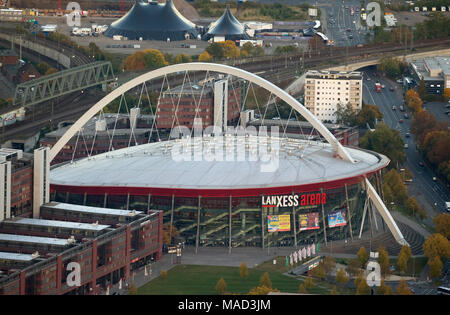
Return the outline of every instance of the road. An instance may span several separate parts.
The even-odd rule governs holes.
[[[377,105],[384,116],[384,121],[390,128],[399,130],[405,143],[409,146],[404,149],[406,154],[406,161],[404,166],[408,167],[414,175],[413,180],[408,190],[417,193],[416,197],[426,209],[429,217],[433,217],[438,213],[445,211],[445,201],[450,201],[450,196],[444,185],[437,181],[433,181],[433,177],[436,176],[431,169],[426,166],[420,166],[419,162],[423,160],[416,148],[413,135],[406,137],[409,132],[413,114],[406,108],[404,113],[399,110],[400,105],[403,105],[403,99],[402,90],[400,85],[380,75],[374,76],[375,71],[373,69],[364,71],[363,96],[363,102],[367,104],[373,104]],[[377,80],[385,87],[381,93],[375,92],[374,85]],[[397,110],[392,110],[392,106],[396,106]],[[406,112],[410,118],[404,118]],[[390,87],[394,87],[394,91],[389,90]],[[399,122],[402,118],[403,122]]]

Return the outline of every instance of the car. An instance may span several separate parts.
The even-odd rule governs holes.
[[[401,119],[400,118],[399,123],[403,123],[403,119]]]
[[[435,177],[431,178],[434,180],[432,181],[437,181],[437,178]]]
[[[385,85],[381,85],[381,86],[384,90],[385,86]]]
[[[444,107],[446,108],[450,108],[450,104],[449,104]]]
[[[346,29],[347,32],[351,32],[352,30],[349,28]]]
[[[398,79],[396,82],[400,84],[404,83],[403,82],[403,80],[402,79]]]
[[[406,142],[404,145],[405,150],[406,149],[408,148],[408,144]]]
[[[394,87],[390,87],[389,89],[390,91],[394,91]]]
[[[418,165],[419,163],[419,166],[424,167],[424,165],[423,161],[419,161]]]
[[[278,117],[273,117],[272,120],[279,120],[282,118]]]
[[[396,106],[392,106],[392,110],[396,110]]]
[[[371,78],[369,77],[368,76],[367,81],[371,81]]]
[[[405,119],[409,119],[409,117],[407,113],[405,113],[404,116]]]
[[[347,37],[350,39],[353,39],[353,36],[351,34]]]
[[[410,133],[409,132],[405,134],[405,137],[408,138],[410,137]]]

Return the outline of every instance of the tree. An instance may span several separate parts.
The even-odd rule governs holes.
[[[323,267],[323,269],[326,275],[328,275],[333,272],[336,266],[336,264],[333,258],[329,256],[325,256],[322,263]]]
[[[170,222],[167,222],[167,223],[163,225],[163,240],[164,244],[171,244],[173,243],[173,239],[177,237],[179,235],[179,231],[178,230],[175,226],[170,224]]]
[[[167,276],[167,271],[165,270],[161,270],[160,277],[161,275],[161,278],[165,279]]]
[[[377,260],[380,266],[381,270],[381,274],[384,276],[388,275],[390,272],[389,254],[388,254],[387,250],[383,247],[380,247],[377,249],[378,253],[378,258]]]
[[[376,118],[378,120],[383,118],[383,114],[382,114],[377,106],[367,104],[363,106],[356,119],[359,126],[364,126],[368,123],[370,127],[375,127],[375,122]]]
[[[448,259],[450,256],[450,241],[441,234],[436,233],[429,236],[424,243],[423,246],[424,255],[429,258],[436,257],[436,256],[442,259]]]
[[[178,54],[175,58],[174,63],[178,64],[181,63],[187,63],[192,62],[192,59],[189,55],[185,54]]]
[[[427,215],[418,202],[414,197],[409,197],[406,202],[406,208],[411,214],[415,215],[419,215],[420,218],[423,219],[427,217]]]
[[[384,181],[383,190],[388,186],[391,191],[387,190],[385,196],[387,202],[391,197],[393,202],[394,200],[397,204],[402,205],[407,201],[408,196],[406,187],[399,172],[394,169],[392,169],[384,175]]]
[[[361,262],[357,259],[351,259],[348,264],[346,270],[348,274],[352,277],[356,277],[359,273],[360,272]]]
[[[269,273],[267,272],[265,272],[260,278],[259,284],[260,286],[264,286],[268,288],[272,288],[272,283],[270,279]]]
[[[408,262],[412,255],[411,248],[407,245],[403,245],[399,253],[397,261],[397,266],[398,270],[402,272],[406,272]]]
[[[199,56],[198,61],[200,62],[204,62],[211,61],[213,59],[211,55],[206,51],[203,51]]]
[[[434,256],[434,257],[429,258],[428,262],[429,268],[429,276],[432,278],[436,278],[441,276],[443,267],[443,264],[441,260],[438,256]]]
[[[314,288],[315,285],[311,276],[311,274],[308,274],[308,276],[304,284],[305,284],[305,288],[308,290]]]
[[[146,66],[146,67],[152,69],[161,67],[169,65],[168,64],[164,57],[164,56],[159,50],[155,49],[146,49],[148,50],[144,50],[144,58]]]
[[[336,285],[335,287],[334,285],[333,288],[331,292],[330,291],[330,295],[337,295],[338,294],[337,289]]]
[[[338,284],[342,285],[346,284],[349,280],[349,279],[345,272],[342,268],[339,268],[339,269],[336,274],[336,278],[335,279]]]
[[[423,152],[427,158],[434,166],[438,166],[440,163],[445,162],[450,160],[450,133],[447,129],[442,131],[432,131],[427,133],[423,141],[422,148]]]
[[[336,122],[339,124],[343,124],[348,126],[352,126],[356,125],[357,120],[356,115],[356,109],[355,111],[349,102],[345,106],[339,103],[338,105],[337,103],[337,109],[335,113],[334,114],[336,117]]]
[[[137,295],[138,293],[137,287],[136,287],[134,283],[131,283],[129,286],[127,291],[128,295]]]
[[[222,45],[218,42],[215,42],[211,44],[206,48],[207,53],[208,51],[209,55],[211,55],[214,60],[220,60],[224,58],[224,46]]]
[[[249,271],[247,266],[245,262],[242,262],[239,268],[240,276],[241,278],[246,279],[248,276],[249,275]]]
[[[410,89],[406,92],[405,97],[405,101],[408,103],[409,102],[411,98],[420,98],[419,94],[413,89]]]
[[[442,213],[434,218],[433,221],[436,227],[436,231],[448,239],[450,238],[450,214],[444,213]]]
[[[423,110],[422,107],[423,101],[418,97],[411,97],[408,101],[407,103],[408,107],[412,109],[414,112],[415,113],[421,112]]]
[[[450,88],[445,88],[444,91],[443,95],[446,99],[450,99]]]
[[[36,67],[37,71],[42,75],[44,75],[46,72],[50,67],[46,62],[42,62],[36,65]]]
[[[400,280],[399,284],[396,289],[397,294],[402,295],[411,295],[413,294],[411,290],[409,288],[405,280]]]
[[[358,259],[361,267],[364,267],[367,262],[369,258],[369,253],[368,255],[367,251],[363,245],[359,250],[357,254]]]
[[[383,278],[380,283],[380,286],[377,287],[375,292],[377,296],[378,295],[386,295],[387,291],[387,287]]]
[[[277,289],[273,288],[269,288],[265,286],[258,286],[251,289],[248,294],[251,295],[266,295],[271,292],[281,292]]]
[[[432,114],[428,111],[422,111],[415,114],[413,120],[412,120],[410,129],[412,134],[414,135],[419,147],[423,147],[424,140],[427,134],[433,131],[444,131],[448,129],[448,124],[442,122],[438,122]]]
[[[418,93],[421,99],[425,99],[428,93],[427,92],[426,86],[425,85],[424,78],[422,77],[418,87]]]
[[[367,283],[366,279],[364,278],[363,273],[360,273],[360,274],[356,280],[355,278],[356,291],[356,295],[369,295],[370,293],[370,288]]]
[[[302,294],[306,294],[308,293],[304,285],[305,284],[299,284],[298,291],[298,293]]]
[[[314,277],[321,279],[325,279],[326,274],[325,271],[323,264],[324,263],[320,263],[317,267],[312,270],[312,275],[313,273]]]
[[[226,290],[227,289],[227,285],[224,279],[222,278],[220,278],[216,284],[215,288],[216,290],[219,294],[223,294]]]
[[[389,157],[392,162],[391,165],[395,166],[398,164],[403,164],[405,160],[404,143],[401,135],[398,130],[390,129],[385,123],[381,123],[376,125],[375,131],[367,131],[365,135],[360,139],[360,147],[366,149],[375,151],[385,155]]]
[[[230,40],[226,40],[225,42],[222,42],[219,44],[223,45],[224,51],[224,57],[228,59],[237,58],[240,56],[239,49],[234,42]]]
[[[57,72],[57,69],[50,67],[50,69],[49,67],[45,73],[45,75],[49,75]]]

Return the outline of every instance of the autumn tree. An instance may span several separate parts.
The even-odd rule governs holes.
[[[413,294],[409,287],[408,286],[405,280],[400,280],[399,285],[396,287],[396,291],[398,295],[411,295]]]
[[[247,268],[246,262],[242,262],[239,268],[240,276],[241,278],[246,279],[248,277],[249,273],[248,266]]]
[[[428,111],[422,111],[414,115],[414,119],[412,120],[410,129],[412,134],[414,135],[417,143],[419,147],[423,147],[424,140],[428,133],[435,131],[442,131],[448,129],[448,124],[443,122],[438,122],[432,114]]]
[[[450,88],[445,88],[444,91],[443,95],[446,99],[450,99]]]
[[[237,58],[240,56],[239,48],[236,46],[235,42],[234,42],[230,40],[226,40],[225,42],[220,43],[224,48],[224,57],[228,59]]]
[[[368,123],[370,127],[375,127],[375,119],[379,120],[383,118],[383,114],[382,114],[377,106],[367,104],[363,106],[361,110],[358,114],[356,120],[359,126],[364,126]]]
[[[431,257],[428,261],[429,269],[429,276],[432,278],[436,278],[441,276],[443,267],[443,264],[441,260],[438,256],[433,256],[435,257]]]
[[[366,279],[364,277],[362,271],[357,278],[355,280],[356,291],[356,295],[369,295],[370,293],[370,288],[367,283]]]
[[[307,278],[304,284],[305,284],[305,288],[308,290],[313,289],[315,285],[312,278],[311,274],[308,274]]]
[[[42,62],[36,65],[36,70],[42,75],[44,75],[46,72],[50,67],[47,62]]]
[[[407,103],[411,100],[409,99],[416,98],[420,98],[419,94],[413,89],[409,89],[405,94],[405,100]]]
[[[362,246],[357,253],[357,256],[360,263],[360,266],[364,267],[367,262],[369,258],[369,255],[367,251],[364,246]]]
[[[224,58],[224,46],[219,42],[215,42],[211,44],[205,49],[208,54],[215,60],[220,60]]]
[[[403,245],[399,253],[397,261],[397,266],[398,270],[402,272],[406,272],[407,268],[408,262],[412,255],[411,248],[407,245]]]
[[[425,99],[428,93],[425,85],[424,78],[422,77],[419,84],[418,89],[418,93],[421,99]]]
[[[198,60],[200,62],[204,62],[211,61],[213,59],[211,55],[206,51],[204,51],[199,55]]]
[[[305,289],[305,285],[303,284],[299,284],[298,291],[298,293],[302,294],[306,294],[308,293],[306,287]]]
[[[388,287],[385,282],[383,278],[380,283],[380,286],[377,286],[375,292],[376,295],[386,295],[388,292]],[[392,294],[392,291],[391,292]]]
[[[222,278],[220,278],[216,284],[215,288],[218,293],[220,294],[224,294],[225,290],[226,292],[227,286],[227,285],[224,279]]]
[[[339,124],[343,124],[348,126],[352,126],[356,125],[357,121],[357,114],[355,108],[354,110],[352,106],[349,102],[345,105],[339,103],[338,105],[337,103],[337,109],[335,113],[334,114],[336,117],[336,122]]]
[[[422,109],[423,101],[418,97],[411,97],[408,101],[407,103],[408,107],[412,109],[414,113],[417,113],[422,111]]]
[[[174,239],[175,238],[179,235],[179,231],[178,230],[175,226],[170,224],[170,222],[168,222],[163,225],[163,240],[164,244],[172,244]]]
[[[323,269],[326,275],[328,275],[333,272],[336,266],[336,263],[333,258],[329,256],[325,256],[322,262]]]
[[[260,278],[259,284],[260,286],[264,286],[268,288],[272,288],[272,283],[270,279],[269,273],[267,272],[265,272]]]
[[[448,239],[450,239],[450,214],[444,213],[442,213],[434,218],[433,221],[436,227],[436,231]]]
[[[388,275],[390,272],[389,254],[385,248],[386,247],[379,247],[377,250],[378,254],[378,258],[377,260],[380,266],[381,270],[381,274],[384,276]]]
[[[187,63],[192,62],[192,59],[190,55],[186,54],[178,54],[175,58],[174,63],[178,64],[181,63]]]
[[[258,286],[251,289],[248,294],[251,295],[266,295],[271,292],[280,292],[279,290],[275,288],[271,288],[264,286]]]
[[[406,202],[405,204],[407,211],[413,215],[417,215],[422,219],[426,218],[427,216],[426,212],[424,211],[416,199],[417,198],[411,197],[409,197]]]
[[[127,291],[128,295],[137,295],[138,293],[138,291],[136,285],[133,283],[132,282],[129,286]]]
[[[326,273],[324,268],[323,263],[320,263],[317,267],[312,270],[312,273],[314,277],[321,279],[325,279]]]
[[[361,262],[357,259],[351,259],[348,264],[346,270],[348,274],[352,277],[356,277],[359,273],[361,265]]]
[[[394,169],[392,169],[384,175],[384,179],[383,190],[385,193],[386,202],[395,201],[397,204],[404,205],[408,198],[408,194],[405,185],[399,172]],[[386,188],[389,187],[389,189]]]
[[[121,67],[125,70],[137,70],[152,69],[157,68],[168,65],[168,63],[165,59],[163,54],[159,50],[153,49],[147,49],[145,50],[136,52],[126,58],[123,62]]]
[[[338,268],[340,269],[337,271],[335,280],[337,284],[344,285],[349,281],[349,279],[345,272],[342,268]]]
[[[424,243],[423,246],[424,255],[429,258],[436,257],[436,256],[442,259],[448,259],[450,256],[450,241],[445,237],[442,234],[436,233],[429,236]]]
[[[360,138],[360,148],[366,149],[381,153],[389,157],[392,162],[391,165],[396,166],[399,164],[403,164],[405,160],[404,143],[401,135],[398,130],[390,129],[387,125],[383,123],[378,123],[374,131],[367,131],[364,136]]]

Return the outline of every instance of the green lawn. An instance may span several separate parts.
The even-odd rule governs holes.
[[[298,292],[298,286],[306,279],[303,277],[294,278],[282,274],[286,271],[286,266],[280,262],[284,262],[285,257],[277,257],[277,265],[273,265],[272,260],[269,261],[249,270],[249,275],[247,279],[242,279],[239,274],[239,267],[208,266],[188,265],[180,265],[176,266],[167,272],[166,278],[159,277],[153,280],[144,286],[138,289],[138,294],[147,295],[157,294],[166,295],[206,295],[217,294],[215,287],[218,280],[223,277],[227,285],[227,292],[231,294],[247,294],[251,289],[259,284],[259,279],[265,271],[269,272],[272,283],[272,287],[277,289],[282,292],[287,292],[294,293]],[[329,294],[333,287],[332,285],[322,281],[314,280],[316,286],[307,292],[314,294]],[[344,289],[341,293],[347,294],[352,293]]]

